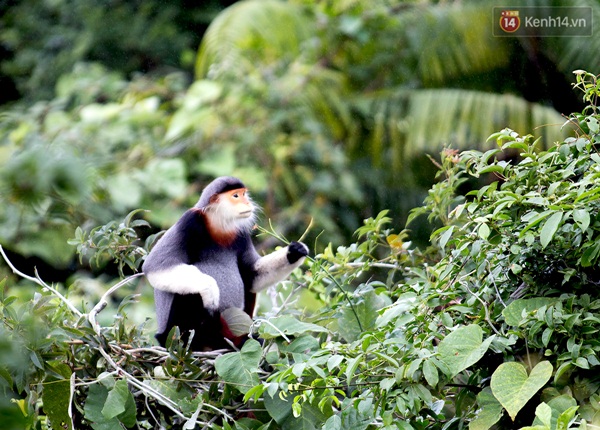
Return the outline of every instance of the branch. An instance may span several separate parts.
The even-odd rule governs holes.
[[[128,383],[142,391],[146,396],[150,396],[173,412],[173,413],[187,422],[192,422],[206,427],[208,423],[197,420],[197,413],[190,417],[186,417],[179,409],[179,405],[144,382],[139,380],[120,366],[104,348],[101,341],[97,349],[108,365],[114,369],[114,372],[124,378]],[[108,297],[115,291],[124,285],[144,274],[138,273],[124,279],[106,291],[88,315],[88,319],[94,331],[99,338],[103,338],[101,328],[96,319],[97,315],[108,305]],[[29,276],[18,270],[9,260],[1,245],[0,246],[0,253],[4,260],[14,273],[20,277],[35,283],[45,289],[49,290],[59,298],[62,302],[66,304],[70,311],[78,317],[85,316],[77,309],[59,292],[54,288],[48,285],[41,279],[37,273],[35,277]],[[200,404],[199,410],[204,407],[220,413],[224,418],[232,421],[233,419],[229,414],[209,404]],[[80,385],[74,382],[75,373],[73,373],[70,381],[71,391],[70,395],[69,414],[72,417],[73,390],[75,386]],[[122,352],[127,352],[121,348],[117,348]],[[158,355],[163,355],[162,350]]]
[[[96,320],[97,315],[106,307],[108,303],[107,299],[113,292],[120,288],[134,279],[144,275],[142,272],[135,274],[130,276],[122,280],[118,283],[113,286],[103,294],[99,301],[89,313],[88,318],[92,326],[97,333],[100,334],[96,327],[100,327],[99,326]]]
[[[397,264],[377,262],[372,263],[368,262],[348,262],[348,263],[332,265],[329,269],[331,271],[336,271],[345,268],[356,268],[367,267],[367,268],[371,267],[389,269],[396,270],[400,270],[403,268]]]
[[[200,425],[207,426],[207,423],[201,422],[192,417],[186,417],[178,408],[178,404],[166,396],[162,394],[144,382],[140,381],[134,376],[121,367],[102,346],[102,342],[100,342],[97,348],[108,364],[112,368],[132,385],[140,390],[147,396],[151,396],[170,410],[176,415],[185,420],[194,422]],[[89,314],[88,318],[96,334],[99,338],[103,338],[100,325],[96,322],[96,317],[107,305],[107,298],[115,291],[132,280],[143,275],[143,273],[138,273],[124,279],[107,290]],[[231,416],[211,405],[205,404],[199,407],[205,406],[221,413],[226,419],[233,420]]]
[[[2,246],[0,244],[0,253],[7,265],[11,268],[12,272],[21,277],[37,284],[41,286],[42,288],[50,290],[54,294],[64,303],[66,304],[70,311],[78,317],[82,317],[83,315],[80,311],[71,304],[66,297],[65,297],[59,292],[54,288],[46,284],[39,276],[36,269],[36,276],[34,277],[25,274],[20,271],[11,263],[6,254]]]

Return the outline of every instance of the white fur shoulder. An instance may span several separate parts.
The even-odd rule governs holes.
[[[218,285],[214,278],[202,272],[194,266],[186,264],[180,264],[171,268],[154,272],[147,273],[146,277],[153,288],[172,293],[185,295],[188,294],[201,294],[205,307],[209,310],[214,310],[218,309],[220,296]]]

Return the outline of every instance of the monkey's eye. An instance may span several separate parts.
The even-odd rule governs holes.
[[[239,193],[234,193],[232,196],[232,197],[237,199],[238,197],[239,199]]]

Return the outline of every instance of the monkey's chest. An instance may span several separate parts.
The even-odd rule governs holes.
[[[194,265],[204,273],[214,278],[219,288],[219,309],[222,310],[232,307],[244,308],[244,283],[238,265],[237,253],[229,250],[214,250],[210,255],[201,255],[198,261]]]

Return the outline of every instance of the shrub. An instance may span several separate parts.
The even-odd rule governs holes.
[[[99,323],[98,315],[116,289],[133,278],[127,278],[105,293],[97,305],[78,309],[59,291],[36,278],[29,278],[45,289],[25,304],[8,295],[1,296],[3,335],[18,347],[19,360],[1,362],[0,384],[22,409],[30,429],[47,420],[55,428],[73,423],[77,429],[127,427],[193,428],[198,425],[218,429],[314,428],[335,429],[438,429],[471,428],[583,429],[600,424],[598,360],[599,299],[594,289],[599,281],[600,220],[598,213],[600,158],[597,151],[600,130],[595,102],[600,90],[597,77],[582,71],[575,76],[589,107],[568,119],[578,135],[541,152],[531,136],[521,136],[508,129],[490,136],[500,147],[486,152],[444,150],[440,166],[440,180],[430,191],[423,207],[414,211],[413,218],[424,212],[441,224],[427,250],[410,247],[408,230],[395,235],[384,212],[364,222],[354,243],[334,250],[332,245],[313,258],[304,274],[298,271],[274,299],[273,308],[255,320],[254,330],[264,341],[248,340],[238,352],[195,354],[175,339],[166,349],[152,346],[143,326],[127,322],[125,310],[134,303],[131,297],[123,301],[114,320]],[[79,235],[82,251],[97,244],[97,232],[108,231],[119,244],[118,249],[102,243],[93,252],[106,252],[134,269],[143,250],[135,251],[129,216],[122,225],[96,229],[90,237]],[[293,306],[300,289],[320,300],[311,312],[300,312],[302,301]],[[456,191],[466,180],[486,178],[487,184],[463,197]],[[499,156],[505,149],[519,152],[515,162]]]

